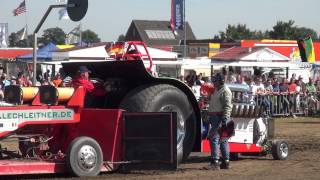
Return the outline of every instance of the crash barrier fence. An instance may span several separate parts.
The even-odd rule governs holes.
[[[261,116],[265,114],[273,116],[303,115],[307,116],[316,114],[320,108],[320,92],[310,93],[263,93],[251,94],[247,92],[233,92],[233,104],[232,117],[254,117]]]

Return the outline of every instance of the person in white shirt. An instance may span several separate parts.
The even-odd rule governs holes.
[[[237,77],[237,81],[236,82],[237,84],[248,85],[245,81],[245,77],[240,75],[240,73]]]
[[[270,92],[274,91],[273,90],[273,88],[272,84],[271,79],[268,79],[265,85],[265,91]]]
[[[261,78],[257,78],[256,83],[256,93],[260,93],[265,91],[265,88]]]
[[[257,90],[257,86],[255,84],[253,79],[249,79],[249,89],[248,96],[249,102],[253,104],[255,103],[254,98],[256,94]]]
[[[266,93],[267,91],[266,87],[265,87],[261,78],[257,78],[256,85],[256,93],[257,93],[256,97],[256,101],[258,105],[262,106],[260,114],[261,112],[269,114],[272,112],[272,104],[271,100],[267,95]],[[268,92],[270,89],[272,92],[271,79],[269,82],[267,81]]]

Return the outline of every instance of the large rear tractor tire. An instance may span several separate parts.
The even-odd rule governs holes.
[[[100,172],[102,167],[103,161],[103,156],[101,148],[99,144],[93,139],[92,138],[83,136],[84,137],[79,137],[73,140],[70,145],[67,153],[66,162],[67,167],[69,171],[72,175],[80,177],[84,177],[97,176]]]
[[[177,155],[178,163],[186,159],[192,150],[194,145],[196,134],[196,117],[193,109],[189,101],[187,96],[179,89],[171,85],[163,84],[158,84],[149,86],[139,87],[128,94],[123,100],[120,105],[121,108],[126,110],[130,112],[177,112]]]

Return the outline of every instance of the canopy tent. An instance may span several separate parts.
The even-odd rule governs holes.
[[[81,61],[79,62],[88,61],[101,60],[105,60],[109,59],[109,57],[105,49],[106,43],[98,43],[88,47],[76,47],[68,49],[60,50],[57,51],[52,53],[52,60],[55,61]]]
[[[196,59],[183,59],[183,63],[182,68],[184,77],[189,71],[193,70],[196,71],[197,74],[202,73],[204,77],[205,76],[211,76],[211,59],[209,58],[200,58]],[[224,66],[219,66],[214,65],[213,67],[214,69],[218,69]]]
[[[37,60],[40,61],[51,61],[52,59],[52,52],[57,50],[58,49],[56,45],[52,43],[49,43],[49,44],[39,49],[38,48],[37,55]],[[17,59],[19,61],[32,61],[33,59],[33,53],[21,56],[18,56]]]
[[[261,62],[263,61],[255,62],[239,61],[236,61],[227,63],[223,64],[226,66],[230,66],[247,67],[258,67],[275,68],[296,68],[300,66],[297,64],[292,63],[288,62]],[[212,63],[217,63],[216,61],[212,61]]]
[[[111,43],[107,42],[103,42],[88,47],[76,48],[65,50],[57,51],[52,54],[52,59],[55,61],[75,61],[80,60],[84,61],[101,60],[109,60],[111,59],[105,48],[105,47]],[[178,56],[177,53],[166,51],[159,49],[147,47],[150,55],[153,60],[158,61],[176,61]],[[146,54],[145,50],[142,46],[138,45],[137,47],[141,54]]]

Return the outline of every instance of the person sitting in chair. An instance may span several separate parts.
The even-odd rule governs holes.
[[[89,80],[89,73],[91,73],[91,71],[85,66],[80,66],[76,76],[72,81],[72,84],[74,88],[77,88],[81,86],[84,88],[86,93],[92,93],[94,91],[94,87],[93,83]]]
[[[106,93],[104,89],[98,88],[95,87],[93,83],[89,80],[89,73],[91,73],[91,71],[85,66],[80,66],[76,76],[74,77],[72,81],[72,85],[75,89],[81,86],[84,88],[86,94],[85,103],[85,107],[99,107],[100,103],[99,104],[99,100],[104,99],[99,97],[104,96],[105,96]]]

